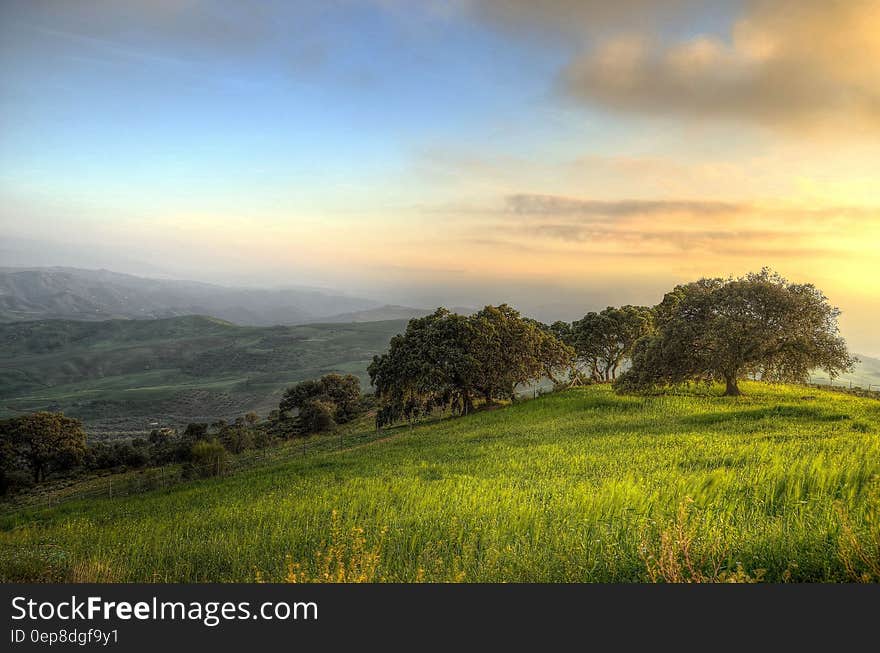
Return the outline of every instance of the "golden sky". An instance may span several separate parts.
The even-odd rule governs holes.
[[[229,283],[327,285],[399,303],[468,305],[507,300],[540,317],[573,317],[608,303],[656,302],[673,283],[711,275],[739,275],[766,265],[795,280],[815,282],[844,311],[843,330],[855,350],[880,355],[880,64],[880,0],[750,0],[717,2],[633,0],[516,0],[267,2],[256,12],[223,0],[12,2],[0,9],[0,106],[7,117],[0,126],[0,250],[38,252],[63,264],[88,259],[110,267]]]

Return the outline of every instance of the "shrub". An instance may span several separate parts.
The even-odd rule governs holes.
[[[192,445],[190,452],[192,462],[200,476],[211,476],[223,474],[227,453],[226,449],[216,440],[209,441],[201,440]]]
[[[246,426],[239,424],[228,426],[224,426],[220,431],[219,438],[225,448],[234,455],[254,447],[254,437],[253,430]]]

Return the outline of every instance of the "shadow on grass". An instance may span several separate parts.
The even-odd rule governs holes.
[[[714,413],[703,413],[682,418],[682,423],[697,425],[710,425],[721,424],[729,422],[786,419],[826,422],[839,422],[852,418],[847,413],[831,412],[812,406],[778,405],[764,408],[736,411],[730,411]]]

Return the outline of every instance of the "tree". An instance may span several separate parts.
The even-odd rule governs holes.
[[[770,381],[805,381],[812,369],[821,368],[832,377],[851,369],[857,360],[848,353],[845,342],[840,336],[837,321],[840,313],[813,284],[794,284],[765,267],[761,272],[734,279],[705,279],[675,287],[655,309],[657,328],[656,334],[641,339],[635,348],[632,367],[618,379],[617,388],[622,391],[636,391],[692,380],[725,382],[725,395],[734,396],[741,394],[737,381],[750,373]]]
[[[574,345],[573,331],[572,324],[560,320],[553,323],[546,329],[560,341],[565,344],[572,346]]]
[[[11,484],[9,476],[15,469],[15,463],[16,453],[11,439],[4,437],[0,433],[0,495],[5,495]]]
[[[563,329],[558,325],[568,325],[563,322],[557,322],[547,327],[541,324],[537,337],[537,355],[542,367],[543,376],[551,380],[556,387],[573,384],[577,381],[578,374],[576,365],[577,359],[575,349],[567,343],[566,339],[571,337],[570,327]]]
[[[195,442],[201,440],[205,440],[207,437],[209,425],[206,423],[189,423],[186,427],[183,433],[183,439],[189,442]],[[224,426],[226,421],[221,421]]]
[[[222,426],[218,434],[218,439],[228,451],[234,454],[240,453],[254,446],[254,432],[250,425],[244,420],[236,420],[235,424]]]
[[[309,402],[317,400],[325,403],[332,404],[335,421],[341,423],[347,422],[354,418],[360,410],[361,397],[360,380],[352,374],[344,375],[330,373],[318,379],[304,381],[291,387],[286,390],[279,405],[279,410],[282,414],[294,410],[302,411],[303,407]]]
[[[282,414],[293,410],[297,410],[303,406],[306,401],[323,394],[323,387],[319,379],[311,379],[299,383],[286,389],[279,404],[279,410]]]
[[[68,468],[81,462],[86,449],[86,435],[79,420],[67,417],[60,413],[39,412],[0,421],[0,440],[5,442],[4,449],[13,453],[12,459],[20,460],[30,471],[35,483],[42,482],[49,471]]]
[[[539,326],[537,322],[521,317],[518,311],[504,303],[498,306],[487,306],[470,317],[476,333],[473,355],[479,360],[480,372],[478,388],[488,403],[496,399],[516,399],[516,386],[539,380],[545,373],[545,364],[541,357],[541,351],[545,338],[553,337]]]
[[[403,419],[410,421],[439,407],[449,407],[455,412],[467,413],[472,411],[475,386],[480,372],[477,359],[473,355],[474,332],[469,319],[440,307],[431,315],[410,320],[404,334],[399,334],[392,339],[387,353],[375,357],[368,369],[380,405],[377,414],[377,427]]]
[[[336,407],[334,403],[317,399],[310,399],[305,402],[300,409],[299,418],[302,429],[308,433],[313,433],[327,431],[335,427],[337,423],[335,419]]]
[[[375,357],[368,370],[378,399],[377,427],[403,419],[410,421],[437,408],[450,409],[454,413],[466,414],[472,411],[475,397],[481,396],[488,402],[513,398],[517,386],[547,376],[557,381],[553,375],[570,367],[574,351],[561,341],[544,325],[522,316],[508,305],[489,306],[468,318],[440,308],[431,315],[410,320],[404,333],[393,337],[387,353]]]
[[[588,312],[582,319],[572,323],[569,337],[581,362],[589,367],[593,381],[612,381],[616,378],[618,370],[626,359],[631,357],[635,343],[642,337],[649,334],[653,327],[653,311],[646,307],[628,305],[619,308],[609,307],[600,312]]]
[[[360,407],[361,393],[360,382],[358,378],[351,374],[343,375],[332,373],[322,377],[320,381],[323,391],[320,396],[334,405],[334,420],[339,423],[346,423],[357,415]]]

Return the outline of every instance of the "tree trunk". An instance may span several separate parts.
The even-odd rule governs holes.
[[[740,396],[741,392],[738,387],[737,378],[736,374],[725,374],[725,379],[726,385],[725,396]]]

